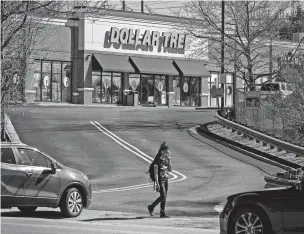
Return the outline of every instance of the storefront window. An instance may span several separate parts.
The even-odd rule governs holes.
[[[211,73],[210,91],[210,100],[211,106],[217,106],[217,100],[216,98],[212,98],[211,91],[214,86],[217,88],[218,88],[218,82],[219,74],[217,73]],[[220,100],[219,98],[219,102],[220,104]]]
[[[227,74],[226,77],[225,94],[225,105],[231,106],[233,101],[233,83],[232,74]]]
[[[112,89],[111,84],[111,73],[103,72],[102,75],[102,103],[106,103],[107,104],[112,103],[111,90]]]
[[[152,75],[141,75],[141,104],[144,105],[153,105],[155,104],[155,100],[154,83],[154,76]]]
[[[52,101],[61,101],[61,63],[59,62],[53,62],[52,65],[52,70],[51,83],[52,97]]]
[[[92,88],[94,89],[92,93],[92,102],[96,103],[100,103],[101,101],[101,72],[99,71],[93,71],[92,74]]]
[[[36,93],[35,97],[35,101],[40,101],[41,97],[41,87],[40,89],[41,85],[41,62],[42,61],[39,60],[35,61],[34,66],[34,71],[33,88],[35,89]]]
[[[141,92],[140,79],[140,75],[138,74],[130,74],[129,77],[129,90],[136,91],[139,93],[139,103],[137,104],[141,104],[142,103],[141,96]]]
[[[121,83],[122,77],[121,73],[113,73],[112,82],[112,103],[121,103],[122,101],[122,88]]]
[[[181,95],[180,90],[181,89],[180,84],[180,77],[177,76],[173,78],[173,93],[174,91],[173,100],[173,105],[181,105],[180,99]]]
[[[155,104],[158,105],[165,105],[167,104],[166,89],[167,91],[166,84],[166,77],[164,76],[156,75],[155,78]]]
[[[53,101],[57,102],[62,101],[70,101],[71,93],[70,85],[71,73],[71,62],[36,60],[34,68],[34,80],[32,85],[36,92],[36,96],[35,101]]]
[[[42,85],[42,101],[51,101],[52,96],[51,95],[51,62],[47,61],[43,61],[42,64],[42,81],[41,79]]]
[[[195,77],[191,77],[190,84],[190,106],[198,106],[199,96],[199,78]]]
[[[184,106],[190,106],[191,101],[189,85],[190,83],[190,77],[183,77],[182,81],[181,92],[181,105]]]
[[[61,83],[62,91],[61,93],[62,97],[61,101],[68,102],[72,101],[71,100],[71,63],[65,62],[63,62],[62,65],[62,79]]]

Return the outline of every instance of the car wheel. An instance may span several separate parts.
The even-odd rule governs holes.
[[[83,207],[82,195],[81,194],[78,189],[74,188],[70,188],[72,189],[67,190],[64,195],[60,206],[61,211],[65,217],[76,217],[80,215],[82,211]]]
[[[36,207],[18,207],[19,210],[24,213],[30,214],[34,212],[36,212],[34,211],[38,208]]]
[[[265,216],[262,212],[257,209],[251,208],[242,208],[235,213],[232,219],[231,232],[231,233],[236,234],[246,233],[263,234],[267,234],[271,233],[269,224],[266,217]]]

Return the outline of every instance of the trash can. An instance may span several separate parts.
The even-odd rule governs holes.
[[[128,106],[128,95],[130,94],[130,90],[124,90],[123,95],[123,104],[124,106]]]
[[[138,92],[136,91],[131,91],[127,96],[127,106],[138,106]]]
[[[134,91],[133,94],[133,106],[138,106],[138,91]]]

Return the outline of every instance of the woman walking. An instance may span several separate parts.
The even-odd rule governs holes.
[[[166,201],[168,190],[168,174],[172,171],[171,164],[171,159],[169,153],[169,147],[164,143],[166,142],[162,143],[156,156],[150,167],[150,170],[154,170],[154,180],[156,184],[156,191],[160,193],[160,195],[152,204],[148,206],[148,210],[151,216],[153,216],[153,212],[155,207],[160,203],[161,203],[160,208],[160,217],[163,218],[169,218],[169,217],[165,212]]]

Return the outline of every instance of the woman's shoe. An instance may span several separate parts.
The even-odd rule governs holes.
[[[149,204],[148,209],[149,213],[152,217],[153,215],[153,209]]]

